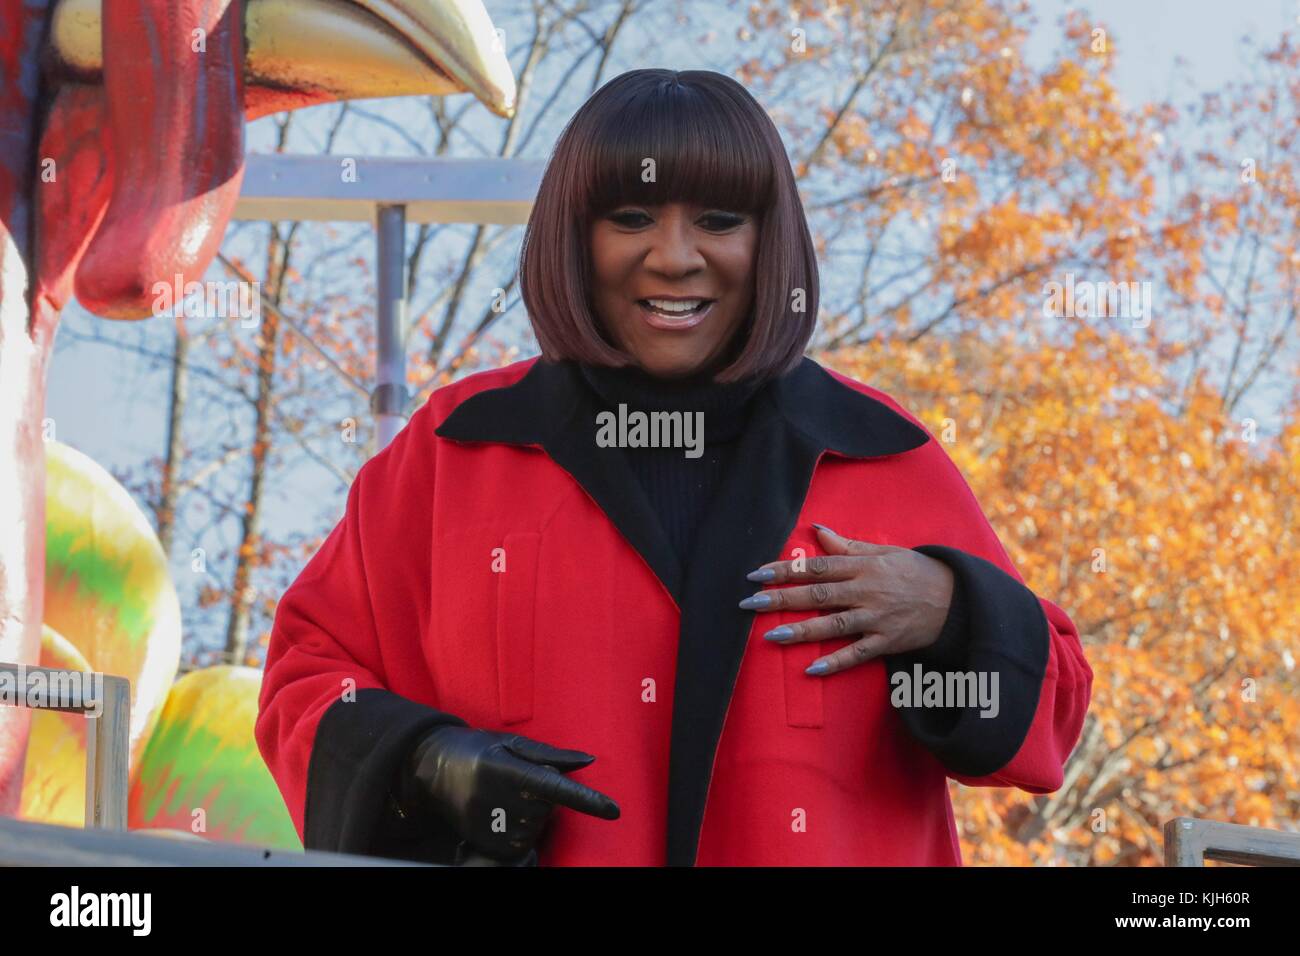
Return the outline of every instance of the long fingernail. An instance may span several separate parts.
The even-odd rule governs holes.
[[[792,627],[786,625],[782,625],[767,632],[763,635],[766,640],[777,641],[784,640],[793,637],[794,633]]]
[[[813,527],[827,532],[834,535],[838,536],[837,532],[830,528],[821,524],[813,522],[812,525]]]
[[[776,573],[774,568],[760,568],[746,575],[748,580],[756,582],[767,582],[773,580]]]
[[[754,610],[766,608],[772,603],[771,595],[767,593],[759,593],[742,600],[739,604],[739,608],[747,610]]]
[[[829,668],[829,664],[825,661],[816,661],[806,669],[805,673],[811,675],[820,675],[826,673]]]

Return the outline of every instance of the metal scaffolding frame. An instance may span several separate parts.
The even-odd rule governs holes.
[[[383,448],[402,427],[407,399],[405,343],[407,313],[406,224],[459,223],[486,225],[526,224],[546,163],[515,159],[410,159],[278,154],[249,155],[234,219],[269,221],[347,221],[372,223],[375,229],[377,289],[375,385],[371,392],[371,410],[376,418],[376,450]]]

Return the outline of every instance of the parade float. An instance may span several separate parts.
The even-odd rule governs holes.
[[[499,35],[479,0],[28,0],[0,7],[0,477],[0,666],[6,674],[109,674],[129,685],[130,707],[119,731],[125,753],[86,753],[111,738],[88,732],[89,696],[68,710],[0,705],[0,816],[67,827],[113,820],[134,830],[290,849],[301,846],[252,738],[261,672],[247,667],[212,667],[178,676],[183,633],[180,608],[162,548],[141,509],[103,468],[45,433],[46,379],[60,313],[72,297],[100,319],[130,321],[153,317],[156,284],[201,281],[218,250],[241,192],[246,165],[244,124],[261,116],[323,103],[373,97],[470,93],[498,117],[513,116],[515,86]],[[129,795],[96,794],[94,766],[113,757],[123,768],[104,790],[129,789]]]

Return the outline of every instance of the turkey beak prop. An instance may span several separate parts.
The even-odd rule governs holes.
[[[439,95],[470,92],[496,114],[509,119],[514,110],[515,83],[493,27],[481,3],[450,0],[244,0],[246,114],[249,119],[288,108],[299,99],[312,102],[406,95]],[[103,72],[103,0],[61,0],[52,17],[50,45],[60,72],[97,85]]]
[[[334,100],[416,94],[438,95],[469,91],[500,117],[513,116],[515,87],[504,51],[480,0],[62,0],[53,11],[50,44],[57,73],[76,82],[59,90],[40,151],[72,174],[64,189],[41,189],[39,273],[60,308],[71,290],[89,311],[105,318],[138,319],[153,313],[153,283],[200,279],[216,252],[239,194],[243,171],[245,119]]]
[[[157,286],[200,281],[219,247],[242,186],[245,121],[275,112],[346,99],[469,92],[499,117],[514,117],[516,89],[502,43],[479,0],[5,0],[0,3],[0,662],[36,664],[40,653],[44,557],[45,381],[59,314],[74,293],[88,311],[104,318],[131,320],[156,315]],[[19,803],[30,710],[0,705],[0,815],[12,814]]]

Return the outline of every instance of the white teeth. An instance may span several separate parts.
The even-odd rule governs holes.
[[[676,313],[685,313],[695,311],[704,303],[704,299],[688,300],[666,300],[650,299],[645,301],[653,308],[661,312]]]

